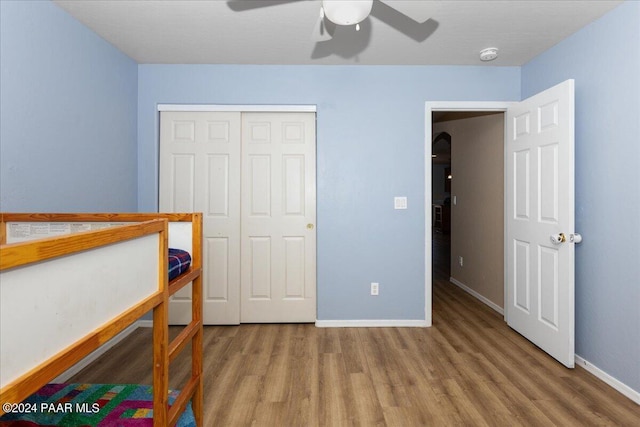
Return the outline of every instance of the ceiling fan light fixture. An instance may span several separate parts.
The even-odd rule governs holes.
[[[373,0],[323,0],[322,4],[322,8],[326,17],[335,24],[342,25],[352,25],[357,24],[367,18],[372,10]]]
[[[498,56],[498,48],[492,47],[488,48],[487,48],[480,51],[480,60],[485,62],[495,60]]]

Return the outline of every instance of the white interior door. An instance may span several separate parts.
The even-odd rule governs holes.
[[[241,322],[314,322],[316,318],[316,248],[315,117],[315,113],[242,113],[242,175],[241,266]]]
[[[205,324],[238,324],[240,320],[240,220],[241,114],[237,112],[161,112],[160,141],[159,208],[161,212],[203,212],[203,319]],[[187,324],[191,319],[191,288],[187,286],[173,296],[170,305],[169,316],[171,324]]]
[[[513,328],[567,367],[574,367],[574,243],[569,239],[574,230],[574,81],[568,80],[521,102],[508,109],[507,114],[506,166],[507,196],[506,210],[507,230],[506,234],[507,290],[506,307],[508,324]],[[551,237],[559,235],[564,234],[566,241],[552,242]]]

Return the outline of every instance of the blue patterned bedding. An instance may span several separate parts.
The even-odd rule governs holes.
[[[190,267],[191,262],[191,258],[190,254],[186,251],[178,249],[169,248],[168,258],[168,262],[169,280],[170,281],[187,271]]]

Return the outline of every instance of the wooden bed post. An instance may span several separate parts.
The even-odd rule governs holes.
[[[154,427],[167,427],[168,403],[169,348],[168,322],[168,306],[169,301],[168,278],[168,221],[164,220],[165,224],[164,231],[159,234],[160,240],[159,263],[159,289],[163,294],[162,302],[154,308],[153,313],[153,423]]]
[[[195,374],[201,377],[192,399],[193,410],[197,427],[203,427],[203,376],[202,372],[203,366],[202,358],[203,344],[203,318],[202,273],[192,282],[192,321],[198,322],[199,326],[192,342],[192,376]],[[194,267],[199,269],[202,268],[202,214],[195,212],[192,224],[192,234],[193,238],[192,243],[193,258],[199,262]]]
[[[6,244],[6,223],[4,219],[4,214],[0,214],[0,245],[2,245]]]

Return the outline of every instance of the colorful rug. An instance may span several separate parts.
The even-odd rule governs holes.
[[[49,384],[19,404],[15,405],[0,418],[0,426],[15,426],[32,427],[36,426],[83,427],[133,427],[152,426],[153,414],[153,398],[151,386],[137,385],[93,384]],[[190,402],[175,426],[182,427],[196,427]],[[179,391],[169,391],[169,404],[174,403]]]

